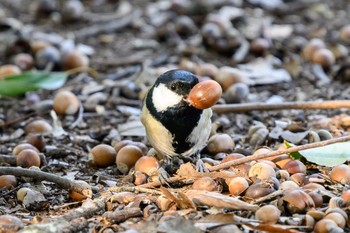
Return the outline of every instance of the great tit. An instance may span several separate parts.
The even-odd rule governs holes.
[[[194,107],[186,100],[191,90],[199,81],[195,75],[189,72],[182,70],[171,70],[161,75],[160,75],[145,97],[142,109],[141,120],[146,129],[147,138],[154,149],[164,157],[165,161],[170,161],[176,158],[183,157],[187,157],[195,154],[205,147],[207,141],[211,130],[211,120],[212,112],[211,108],[202,110]]]

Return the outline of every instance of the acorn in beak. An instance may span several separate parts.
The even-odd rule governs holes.
[[[184,100],[192,106],[198,109],[206,109],[211,107],[217,103],[217,102],[220,98],[222,94],[222,89],[221,87],[216,81],[212,80],[206,80],[201,82],[200,82],[193,87],[190,92],[189,95],[184,97]]]

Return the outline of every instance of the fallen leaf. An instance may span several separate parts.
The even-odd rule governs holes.
[[[295,133],[288,130],[286,130],[281,133],[281,137],[285,140],[290,142],[294,144],[298,144],[308,135],[309,131],[307,131]]]
[[[218,193],[201,190],[190,190],[186,192],[186,194],[197,206],[207,206],[220,208],[224,208],[240,210],[245,210],[256,211],[259,207],[256,205],[250,204],[240,200],[238,198],[232,197]]]
[[[350,145],[350,142],[340,142],[342,143],[337,143],[325,146],[303,150],[299,151],[299,152],[302,156],[306,158],[307,161],[315,163],[319,165],[321,165],[331,167],[341,164],[345,162],[350,159],[350,153],[349,149]]]
[[[45,89],[52,90],[56,89],[62,86],[66,82],[68,74],[65,72],[57,72],[35,71],[29,71],[16,75],[10,76],[0,81],[0,95],[9,96],[15,96],[22,95],[29,91],[33,91],[37,90],[41,88]]]

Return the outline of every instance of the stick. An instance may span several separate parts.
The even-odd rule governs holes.
[[[343,142],[350,140],[350,135],[346,135],[348,136],[344,136],[327,140],[308,144],[297,146],[283,150],[272,151],[272,152],[262,154],[247,156],[246,157],[230,161],[224,163],[208,168],[211,171],[215,171],[229,168],[229,167],[241,164],[252,161],[266,158],[284,154],[288,154],[294,152],[300,151],[313,148],[321,147],[332,144],[336,143]]]
[[[348,141],[350,140],[350,135],[346,135],[348,136],[344,136],[327,140],[308,144],[297,146],[283,150],[272,151],[272,152],[262,154],[247,156],[246,157],[230,161],[224,163],[208,168],[210,172],[215,171],[217,171],[223,169],[227,169],[231,167],[252,161],[266,158],[284,154],[288,154],[290,153],[308,149],[320,147],[336,143]],[[154,181],[156,182],[153,182],[138,186],[139,187],[146,188],[150,188],[159,186],[162,184],[158,181]],[[180,177],[176,176],[177,177],[172,177],[166,181],[169,183],[175,182],[180,180],[184,177]]]
[[[299,102],[287,102],[279,104],[255,103],[232,104],[213,105],[212,110],[218,113],[239,112],[244,112],[256,110],[265,111],[273,110],[294,109],[333,109],[346,108],[350,108],[350,100],[337,100],[333,101],[327,101],[319,102],[321,101]]]
[[[92,196],[92,190],[90,185],[83,181],[75,180],[71,180],[67,178],[44,172],[28,169],[17,167],[0,167],[0,175],[8,175],[21,176],[30,177],[39,180],[46,180],[54,183],[60,186],[69,190],[77,192],[89,198],[93,197]]]

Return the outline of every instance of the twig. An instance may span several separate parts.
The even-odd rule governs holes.
[[[348,141],[350,140],[350,135],[346,135],[348,136],[344,136],[323,141],[297,146],[283,150],[272,151],[272,152],[256,155],[246,156],[246,157],[230,161],[224,163],[208,168],[210,172],[215,171],[217,171],[223,169],[227,169],[231,167],[256,160],[263,159],[279,155],[286,154],[303,150],[320,147],[336,143]],[[159,186],[162,184],[158,181],[154,181],[156,182],[152,182],[138,186],[139,187],[146,188],[150,188]],[[172,177],[166,181],[169,183],[169,184],[180,180],[184,177],[180,177],[176,176],[177,177]]]
[[[218,113],[239,112],[244,112],[257,110],[264,111],[274,110],[293,109],[305,109],[303,110],[312,109],[333,109],[346,108],[350,108],[350,100],[335,100],[333,101],[325,101],[319,102],[321,101],[298,102],[287,102],[279,104],[255,103],[233,104],[228,104],[216,105],[212,107],[212,110]]]
[[[136,207],[132,208],[126,208],[122,210],[120,210],[118,209],[112,212],[113,211],[108,211],[103,214],[103,216],[106,220],[110,222],[115,223],[123,222],[129,218],[134,217],[139,217],[143,216],[143,214],[140,208]]]
[[[138,192],[143,193],[147,193],[157,195],[161,195],[162,193],[162,192],[157,190],[145,188],[139,187],[128,187],[124,186],[126,187],[110,187],[108,190],[111,192],[131,192],[135,193]]]
[[[66,189],[77,192],[89,198],[93,197],[92,196],[92,190],[90,185],[83,181],[75,180],[71,180],[67,178],[44,172],[28,169],[17,167],[0,167],[0,175],[7,175],[22,176],[29,177],[33,178],[37,180],[46,180],[54,183]]]
[[[332,144],[336,143],[343,142],[350,140],[350,135],[346,135],[348,136],[344,136],[327,140],[308,144],[297,146],[283,150],[272,151],[272,152],[262,154],[247,156],[243,158],[238,159],[226,162],[209,168],[210,171],[215,171],[229,168],[229,167],[257,160],[284,154],[288,154],[294,152],[300,151],[313,148],[321,147]]]

